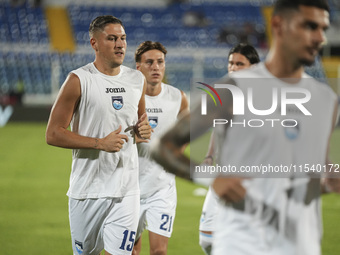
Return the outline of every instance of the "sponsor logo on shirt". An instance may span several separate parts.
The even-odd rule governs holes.
[[[106,93],[125,93],[126,92],[124,88],[106,88]]]
[[[146,108],[146,112],[149,113],[162,113],[162,111],[163,113],[162,108]]]

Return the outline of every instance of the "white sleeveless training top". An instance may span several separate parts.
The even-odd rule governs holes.
[[[279,93],[282,89],[301,88],[308,90],[311,95],[310,100],[302,105],[313,115],[307,117],[299,108],[289,105],[287,109],[287,115],[282,116],[280,106],[271,116],[258,116],[246,111],[244,115],[234,115],[235,126],[228,128],[227,136],[217,138],[222,140],[221,156],[217,164],[235,166],[237,170],[261,167],[279,166],[290,170],[284,174],[282,170],[269,177],[264,175],[251,173],[243,183],[247,191],[244,203],[225,206],[221,206],[216,226],[216,244],[214,243],[214,254],[224,254],[224,251],[231,254],[278,255],[292,254],[297,255],[303,254],[314,255],[320,255],[320,242],[322,234],[322,225],[320,209],[320,179],[309,177],[314,171],[306,172],[307,168],[325,166],[328,140],[332,129],[332,120],[335,103],[337,99],[335,93],[327,86],[305,74],[298,84],[289,84],[275,78],[266,68],[262,62],[253,68],[230,74],[247,99],[249,87],[260,96],[255,96],[253,104],[256,109],[269,109],[272,104],[272,88],[277,88]],[[292,120],[297,120],[296,127],[283,127],[294,126]],[[287,94],[287,98],[292,98],[293,94]],[[298,94],[296,98],[302,98],[303,94]],[[282,119],[291,119],[286,121],[282,124]],[[272,122],[267,119],[278,119]],[[263,125],[262,127],[250,127]],[[237,172],[242,175],[245,173]]]
[[[146,112],[148,116],[149,122],[154,131],[151,136],[151,140],[164,134],[170,126],[175,123],[180,110],[182,98],[180,90],[170,85],[162,83],[161,86],[161,91],[159,95],[155,96],[151,96],[145,95],[146,107]],[[163,167],[158,164],[153,160],[150,159],[149,150],[150,143],[138,143],[138,148],[140,171],[140,186],[141,198],[147,197],[157,191],[169,185],[175,184],[174,175],[165,171]]]
[[[93,63],[91,63],[71,72],[79,77],[81,88],[81,97],[79,105],[74,114],[71,123],[71,130],[79,135],[97,138],[102,138],[122,126],[121,134],[126,134],[129,138],[128,143],[124,142],[123,148],[118,153],[109,153],[104,151],[93,149],[73,149],[73,153],[72,170],[70,178],[70,185],[67,195],[72,198],[77,199],[112,197],[122,197],[135,194],[139,194],[138,173],[138,159],[137,148],[134,142],[132,131],[132,126],[136,124],[138,119],[138,105],[142,95],[144,81],[144,77],[141,72],[124,66],[120,66],[120,73],[115,76],[109,76],[102,73],[97,70]]]

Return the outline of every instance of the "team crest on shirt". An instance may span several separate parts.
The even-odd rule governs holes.
[[[76,240],[75,241],[75,247],[78,253],[78,254],[82,254],[83,252],[83,243]]]
[[[123,101],[123,97],[121,96],[112,96],[112,104],[114,108],[114,109],[119,110],[123,107],[124,103]]]
[[[286,136],[289,140],[294,140],[298,138],[300,132],[300,128],[298,124],[295,126],[294,127],[295,122],[291,122],[293,123],[289,123],[289,124],[293,125],[289,127],[284,127],[284,131]],[[288,125],[288,122],[286,122],[287,123]]]
[[[202,212],[200,220],[200,222],[204,222],[205,220],[205,214],[207,213],[203,212]]]
[[[153,117],[149,116],[151,117],[148,117],[149,125],[150,123],[151,128],[153,128],[153,129],[157,127],[158,123],[158,117],[157,116]]]

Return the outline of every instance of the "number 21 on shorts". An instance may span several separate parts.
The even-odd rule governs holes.
[[[123,250],[132,251],[134,245],[135,237],[136,232],[134,231],[125,230],[123,233],[123,240],[119,249]],[[128,238],[128,242],[127,244],[127,240]],[[130,236],[129,234],[130,232]]]
[[[172,216],[170,216],[166,214],[162,214],[161,219],[164,222],[160,225],[160,229],[166,231],[170,232],[171,231],[172,223]]]

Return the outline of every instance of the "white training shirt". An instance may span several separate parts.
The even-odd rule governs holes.
[[[146,111],[150,125],[154,130],[151,137],[151,143],[154,138],[159,137],[166,132],[168,128],[172,126],[176,121],[180,110],[182,98],[180,90],[170,85],[162,83],[161,86],[161,92],[156,96],[151,96],[145,95],[146,107]],[[174,185],[175,183],[174,175],[165,171],[164,168],[154,161],[150,159],[149,150],[150,143],[138,143],[138,148],[140,171],[140,186],[141,198],[146,198],[158,190],[166,187],[166,185]]]
[[[138,159],[137,148],[134,142],[132,127],[138,122],[138,107],[142,94],[144,81],[144,77],[141,72],[124,66],[120,66],[120,73],[115,76],[109,76],[102,73],[97,70],[93,63],[90,63],[85,66],[71,72],[79,77],[81,86],[81,97],[79,105],[74,114],[71,123],[71,130],[80,135],[90,137],[102,138],[119,128],[120,124],[122,128],[121,134],[127,135],[129,139],[127,143],[125,141],[122,149],[116,153],[109,153],[104,151],[93,149],[74,149],[73,153],[72,170],[70,178],[70,186],[67,195],[72,198],[78,199],[112,197],[121,197],[135,194],[139,194],[138,173]]]
[[[320,209],[320,179],[308,177],[312,172],[300,172],[300,166],[325,166],[328,140],[332,129],[332,120],[335,103],[337,99],[335,93],[327,86],[304,74],[302,79],[296,84],[289,84],[277,79],[266,68],[262,62],[253,68],[236,72],[230,75],[235,81],[245,96],[245,104],[247,104],[248,88],[252,88],[254,92],[254,108],[259,109],[269,109],[272,104],[272,88],[277,88],[280,102],[280,92],[285,88],[303,88],[309,91],[311,95],[310,100],[302,105],[313,115],[307,117],[297,107],[289,105],[287,109],[287,115],[281,116],[279,107],[271,116],[261,116],[255,115],[246,110],[245,115],[235,115],[233,121],[238,124],[228,128],[227,135],[222,141],[221,156],[218,162],[219,166],[228,165],[235,166],[237,170],[246,167],[277,166],[290,167],[291,171],[284,173],[282,171],[269,176],[258,173],[237,173],[251,178],[243,182],[247,192],[244,203],[231,205],[220,205],[217,222],[213,254],[242,254],[267,255],[271,254],[280,255],[292,254],[297,255],[303,254],[314,255],[320,255],[320,242],[322,234],[322,225]],[[295,127],[282,127],[281,121],[285,119],[294,119],[299,124]],[[272,128],[272,123],[265,119],[278,119]],[[260,119],[265,123],[263,127],[249,127],[261,124]],[[303,98],[304,94],[298,94],[298,98]],[[286,126],[292,125],[292,123],[284,122]],[[287,94],[287,98],[292,98],[292,94]]]

